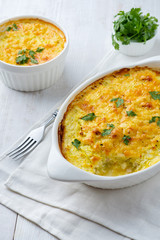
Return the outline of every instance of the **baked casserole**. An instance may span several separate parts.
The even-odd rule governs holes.
[[[57,27],[53,24],[42,20],[37,18],[23,18],[25,19],[13,20],[3,23],[0,27],[0,60],[10,64],[28,66],[37,64],[41,64],[51,60],[60,54],[64,48],[66,40],[64,33]]]
[[[123,69],[106,76],[94,82],[79,93],[69,105],[59,127],[59,142],[62,154],[70,163],[81,169],[94,174],[105,176],[114,176],[123,175],[139,171],[159,162],[160,142],[160,73],[148,67],[135,67],[130,69]]]

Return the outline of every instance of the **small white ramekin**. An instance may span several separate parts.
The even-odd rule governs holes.
[[[51,23],[60,29],[64,34],[66,38],[66,41],[65,46],[61,53],[53,59],[42,64],[31,66],[19,66],[6,63],[0,60],[0,67],[1,79],[5,85],[9,87],[10,88],[21,91],[35,91],[44,89],[49,87],[55,83],[57,82],[57,81],[61,76],[63,72],[64,68],[65,60],[68,50],[69,43],[68,42],[68,35],[64,29],[55,22],[53,20],[39,16],[26,15],[24,16],[20,16],[6,19],[0,22],[0,25],[12,20],[16,20],[30,18],[38,19]]]
[[[141,56],[145,54],[151,50],[154,44],[156,39],[156,34],[154,37],[149,40],[146,41],[146,43],[131,41],[130,44],[126,45],[124,45],[119,41],[117,41],[119,45],[119,51],[123,54],[130,56]]]

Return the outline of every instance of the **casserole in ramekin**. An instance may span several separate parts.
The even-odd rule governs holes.
[[[69,104],[71,103],[75,96],[92,83],[108,74],[120,69],[122,68],[115,68],[107,71],[103,73],[98,76],[90,78],[73,91],[66,100],[61,107],[58,115],[54,124],[52,134],[52,144],[50,153],[48,161],[48,170],[50,177],[51,177],[57,180],[66,181],[73,181],[85,183],[95,187],[104,188],[112,188],[110,189],[118,188],[127,187],[141,182],[149,178],[155,174],[160,171],[160,162],[157,163],[143,170],[125,175],[117,176],[102,176],[93,174],[80,169],[76,167],[66,160],[62,155],[61,150],[59,146],[58,135],[58,129],[61,122]],[[124,68],[131,68],[135,66],[147,66],[154,69],[159,70],[160,58],[155,56],[154,58],[147,59],[133,65],[121,66]]]
[[[64,33],[66,40],[63,50],[54,58],[44,63],[30,66],[17,65],[13,65],[0,60],[0,62],[1,78],[4,84],[13,89],[21,91],[34,91],[44,89],[49,87],[58,81],[58,80],[62,74],[64,68],[65,60],[68,50],[68,36],[65,30],[55,22],[53,20],[39,16],[33,16],[30,15],[26,16],[20,16],[7,19],[0,22],[0,25],[4,24],[10,21],[15,21],[21,19],[38,19],[52,24],[62,31]]]

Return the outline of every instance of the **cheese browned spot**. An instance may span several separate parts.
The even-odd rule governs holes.
[[[154,164],[160,160],[159,151],[160,153],[160,127],[156,122],[149,123],[150,119],[155,116],[160,116],[160,100],[154,100],[148,92],[160,91],[160,73],[146,67],[141,68],[136,67],[131,69],[125,69],[106,76],[98,80],[79,93],[69,105],[61,123],[61,138],[60,145],[62,153],[68,161],[79,168],[92,173],[105,176],[115,176],[127,174],[144,169]],[[85,115],[93,112],[97,117],[91,121],[85,121],[81,119]],[[116,108],[116,102],[110,100],[114,98],[120,98],[124,100],[123,104]],[[78,151],[71,143],[74,139],[78,139],[81,143]],[[113,130],[108,132],[105,136],[102,133],[104,129],[110,129],[111,124],[115,125]],[[127,116],[126,111],[132,111],[137,115],[133,116]]]
[[[37,48],[44,48],[44,50],[40,52],[36,52],[35,57],[39,64],[44,63],[56,57],[64,49],[64,45],[66,40],[64,33],[58,28],[54,25],[48,22],[38,19],[22,19],[14,21],[10,21],[0,25],[0,60],[10,64],[16,65],[16,57],[18,56],[18,52],[25,49],[36,51]],[[32,61],[27,61],[29,62],[22,65],[33,65]],[[13,30],[13,24],[16,24],[17,28],[16,30]],[[9,26],[11,28],[8,32],[7,30]]]

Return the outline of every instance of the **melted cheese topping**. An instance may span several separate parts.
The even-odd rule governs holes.
[[[44,48],[43,52],[36,52],[35,58],[39,64],[44,63],[56,57],[64,49],[64,45],[66,41],[64,33],[62,31],[52,24],[38,19],[19,19],[21,20],[11,21],[6,23],[0,26],[0,60],[13,65],[17,64],[16,61],[16,57],[18,56],[18,52],[21,50],[27,49],[35,51],[39,47]],[[29,59],[28,63],[23,64],[22,66],[27,65],[34,65]],[[15,32],[13,29],[13,24],[16,24],[18,28]],[[8,27],[12,27],[12,29],[8,31],[7,30]]]
[[[138,171],[147,168],[160,160],[160,126],[158,126],[157,121],[149,123],[153,116],[160,116],[160,100],[154,100],[151,96],[149,92],[154,91],[160,91],[160,73],[151,69],[138,67],[131,69],[124,69],[118,72],[113,73],[93,83],[76,96],[76,97],[69,105],[60,126],[60,142],[62,153],[67,160],[75,166],[91,173],[106,176],[115,176],[122,175]],[[102,136],[103,129],[109,129],[108,124],[114,124],[114,128],[109,135]],[[80,119],[89,113],[93,113],[97,116],[93,120],[87,121]],[[121,98],[125,102],[117,108],[116,101],[110,101],[114,98]],[[77,138],[80,142],[78,149],[71,143]],[[126,146],[123,138],[125,134],[131,138]],[[126,111],[133,111],[137,116],[128,116]]]

